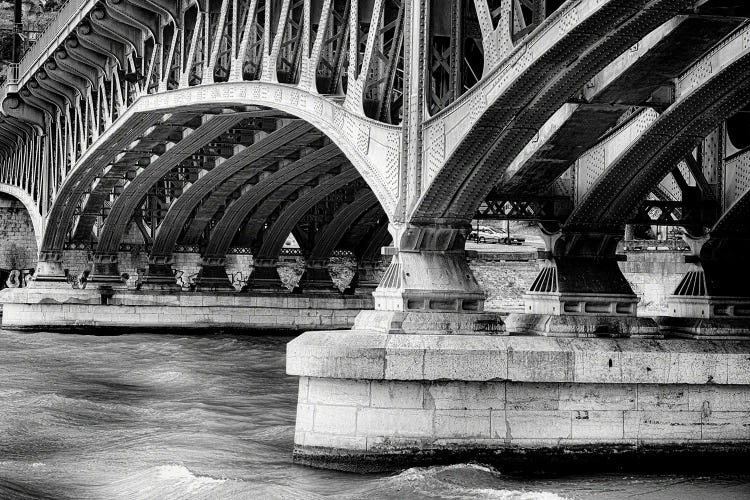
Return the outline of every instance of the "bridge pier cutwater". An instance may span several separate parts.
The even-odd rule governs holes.
[[[750,233],[750,8],[740,0],[413,0],[71,0],[20,62],[12,66],[0,93],[0,191],[18,199],[29,213],[38,245],[38,265],[32,285],[0,293],[7,328],[239,328],[305,331],[287,346],[287,372],[300,378],[294,457],[300,463],[350,470],[372,470],[432,461],[472,459],[553,467],[656,463],[667,454],[686,466],[750,455],[750,269],[746,261]],[[508,316],[486,308],[486,295],[467,260],[467,242],[476,218],[531,221],[541,226],[544,242],[538,274],[524,298],[524,307]],[[660,315],[651,318],[641,300],[649,292],[623,274],[618,244],[628,226],[630,234],[666,227],[682,233],[690,249],[679,269],[689,266]],[[628,262],[632,274],[646,274],[645,263]]]

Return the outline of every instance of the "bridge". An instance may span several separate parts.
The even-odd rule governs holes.
[[[560,408],[560,390],[571,385],[598,387],[592,413],[615,392],[649,384],[746,384],[750,309],[747,255],[750,229],[750,8],[739,0],[414,0],[70,0],[19,63],[12,66],[0,93],[0,191],[19,199],[29,211],[38,243],[38,264],[32,286],[5,295],[5,325],[23,326],[22,315],[59,325],[112,320],[121,324],[185,326],[231,316],[233,324],[255,323],[264,311],[276,308],[273,324],[314,329],[353,325],[352,332],[307,333],[290,344],[288,371],[302,378],[296,440],[299,461],[333,460],[331,456],[381,457],[409,449],[438,450],[441,440],[460,439],[461,447],[521,445],[533,436],[512,435],[529,417],[564,429],[537,442],[548,446],[612,437],[571,433],[571,408]],[[545,239],[544,266],[525,297],[524,312],[505,318],[484,308],[485,294],[467,264],[465,246],[473,218],[537,220]],[[691,248],[690,268],[671,297],[669,317],[653,318],[638,315],[638,298],[618,266],[617,243],[631,224],[678,226]],[[510,395],[512,383],[531,391],[534,383],[546,384],[555,412],[511,417],[507,398],[500,418],[481,396],[486,389]],[[624,409],[602,411],[596,428],[614,432],[619,444],[662,444],[660,432],[647,429],[655,417],[636,405],[631,412],[640,425],[623,430]],[[394,431],[437,380],[452,380],[452,398],[482,399],[477,406],[419,406],[420,429]],[[305,271],[293,292],[283,286],[278,269],[290,234],[298,242]],[[331,260],[343,255],[352,263],[353,276],[340,293],[329,272]],[[705,412],[661,413],[663,426],[694,417],[706,440],[713,440]],[[86,268],[85,288],[72,289],[71,270]],[[727,431],[714,441],[742,443],[747,436]],[[177,284],[185,269],[196,270],[189,290]],[[725,414],[715,413],[734,426],[747,415]],[[681,445],[692,436],[676,435],[669,445]],[[237,270],[250,274],[234,284]],[[381,255],[391,259],[381,273]]]

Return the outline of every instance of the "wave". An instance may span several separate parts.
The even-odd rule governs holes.
[[[505,500],[565,500],[565,498],[551,492],[543,491],[530,491],[513,488],[515,482],[510,480],[496,469],[486,465],[471,463],[453,465],[411,468],[396,475],[382,480],[381,487],[393,493],[393,498],[402,495],[409,497],[418,497],[456,499],[470,499],[475,498]]]

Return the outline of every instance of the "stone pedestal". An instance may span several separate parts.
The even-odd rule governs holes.
[[[53,252],[41,252],[34,279],[29,286],[33,288],[71,288],[65,271],[61,253]]]
[[[195,280],[196,291],[233,291],[234,287],[230,281],[226,271],[226,259],[222,258],[216,259],[212,259],[204,258],[201,264],[201,268]]]
[[[276,259],[258,259],[253,261],[253,271],[247,282],[246,288],[242,290],[255,291],[284,292],[290,291],[282,282],[278,273],[277,263]]]
[[[740,241],[685,237],[692,254],[684,257],[691,267],[668,300],[668,316],[657,319],[665,334],[693,338],[710,338],[715,339],[750,338],[750,268],[745,261],[750,250],[748,243]]]
[[[357,268],[351,281],[343,293],[348,294],[353,294],[359,292],[371,294],[379,285],[381,279],[382,270],[381,272],[382,265],[380,260],[365,260],[357,263]]]
[[[295,290],[295,292],[303,291],[311,293],[340,293],[339,288],[334,284],[328,268],[328,259],[320,260],[308,260],[305,264],[305,269]]]
[[[658,326],[651,318],[637,318],[637,304],[639,300],[622,274],[615,259],[571,258],[555,258],[547,260],[528,293],[524,295],[525,309],[524,314],[510,314],[506,321],[506,328],[512,333],[528,333],[547,336],[596,337],[600,336],[661,338]]]
[[[97,286],[103,286],[107,288],[126,288],[126,284],[119,270],[118,257],[116,254],[95,254],[92,271],[89,279],[90,285]]]
[[[141,290],[149,290],[170,292],[180,290],[180,288],[176,281],[175,274],[172,268],[172,262],[171,258],[167,259],[159,259],[151,257],[148,264],[146,274],[140,286]]]
[[[293,461],[318,467],[364,472],[400,469],[419,465],[476,460],[498,466],[502,470],[546,471],[617,470],[625,466],[643,470],[686,469],[705,471],[709,464],[720,469],[750,456],[750,437],[746,430],[750,400],[750,342],[707,342],[679,340],[587,339],[531,337],[388,334],[356,331],[307,332],[287,345],[287,373],[300,377]]]
[[[544,234],[547,249],[543,266],[528,293],[524,295],[524,314],[510,314],[506,321],[507,330],[512,333],[549,336],[592,337],[638,337],[657,338],[661,337],[657,323],[651,319],[637,317],[637,307],[639,300],[617,264],[623,257],[615,254],[619,237],[616,233],[591,235],[558,232]]]
[[[357,319],[356,328],[388,333],[475,334],[479,332],[487,334],[505,334],[502,321],[497,314],[484,311],[485,293],[478,284],[467,262],[464,247],[469,227],[435,226],[392,226],[391,231],[397,246],[384,252],[392,256],[392,260],[373,296],[375,303],[375,311],[363,311]]]

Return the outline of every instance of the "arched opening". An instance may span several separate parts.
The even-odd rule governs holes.
[[[18,199],[8,194],[0,192],[0,289],[11,287],[15,288],[26,286],[27,277],[32,276],[36,265],[38,248],[34,224],[31,215],[23,203]]]

